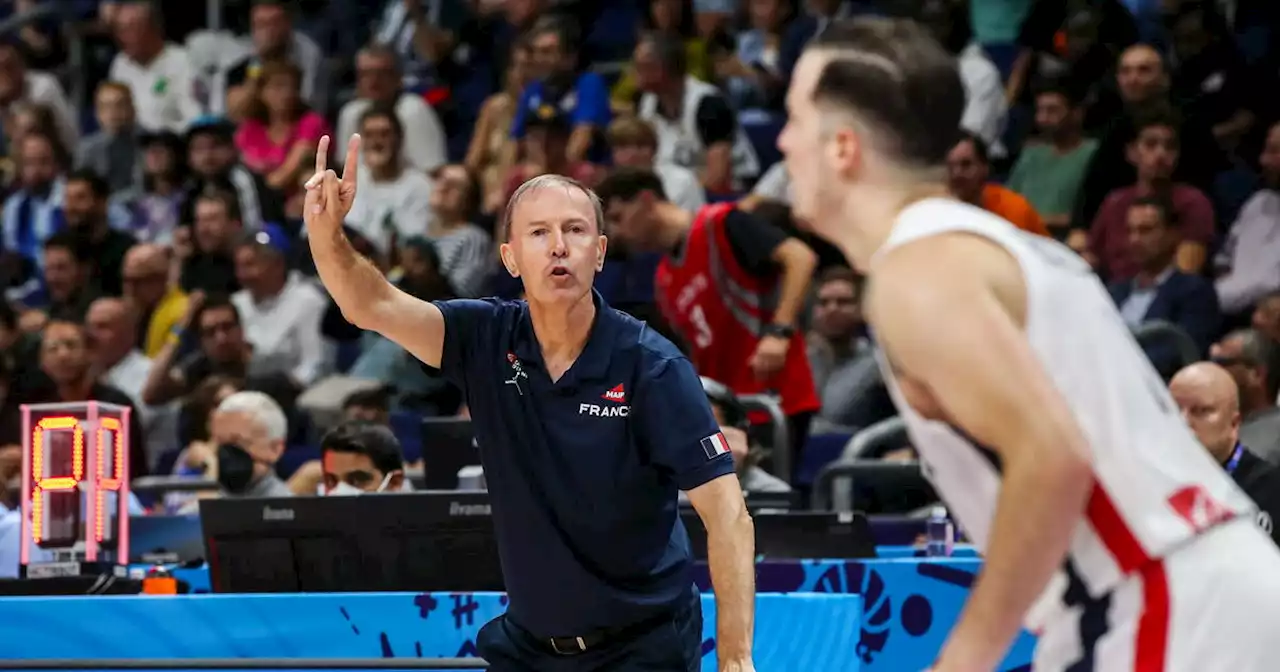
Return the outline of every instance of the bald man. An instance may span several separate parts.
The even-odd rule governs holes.
[[[1239,440],[1240,415],[1237,384],[1229,372],[1220,365],[1209,362],[1198,362],[1179,371],[1170,382],[1170,391],[1188,424],[1206,450],[1232,477],[1240,488],[1248,494],[1258,506],[1257,523],[1280,545],[1280,530],[1272,522],[1280,513],[1280,471],[1252,453]]]
[[[135,342],[145,356],[152,358],[157,356],[177,327],[187,309],[187,295],[172,281],[170,252],[167,248],[156,244],[139,244],[130,249],[124,259],[122,275],[124,297],[136,310],[137,328]]]

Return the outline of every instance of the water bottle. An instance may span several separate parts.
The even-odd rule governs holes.
[[[944,506],[938,505],[932,508],[926,524],[926,556],[931,557],[949,557],[952,553],[954,541],[954,529]]]

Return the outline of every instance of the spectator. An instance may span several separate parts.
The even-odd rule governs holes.
[[[174,462],[173,475],[194,480],[215,480],[212,468],[216,463],[218,446],[211,441],[213,420],[218,407],[222,401],[241,390],[240,382],[227,377],[215,375],[202,381],[182,403],[179,410],[181,434],[177,435],[179,447],[184,445]],[[216,496],[217,491],[202,491],[194,493],[170,493],[165,496],[165,510],[169,512],[181,512],[185,509],[189,511],[198,499]]]
[[[122,294],[122,270],[125,254],[137,241],[132,235],[112,226],[109,216],[109,203],[110,191],[106,180],[91,171],[83,170],[74,172],[67,177],[64,192],[64,216],[67,229],[80,238],[92,264],[94,278],[99,288],[107,295],[118,296]]]
[[[1274,464],[1280,463],[1280,409],[1277,405],[1277,396],[1280,391],[1280,354],[1277,350],[1277,345],[1260,332],[1250,329],[1232,331],[1211,348],[1211,359],[1228,370],[1239,387],[1239,403],[1242,420],[1240,430],[1240,440],[1258,455]]]
[[[358,175],[359,185],[356,200],[345,222],[372,244],[379,256],[390,261],[398,241],[425,234],[431,217],[432,184],[425,173],[410,164],[403,153],[405,145],[405,129],[394,108],[378,104],[366,107],[359,124],[363,165]]]
[[[607,87],[600,75],[589,71],[578,71],[579,35],[576,27],[568,20],[556,17],[540,20],[529,35],[530,62],[535,79],[525,88],[517,105],[511,135],[515,140],[525,139],[527,121],[535,116],[543,117],[542,110],[549,108],[563,113],[571,129],[565,155],[571,164],[588,160],[590,151],[598,133],[602,133],[611,119]]]
[[[234,253],[236,245],[244,236],[244,228],[238,202],[232,193],[212,187],[195,196],[192,253],[182,264],[180,285],[183,291],[230,294],[241,289],[235,274]]]
[[[697,35],[692,0],[649,0],[643,29],[679,36],[685,47],[685,61],[689,75],[703,81],[709,81],[713,74],[708,53],[708,42]],[[611,91],[611,103],[616,112],[633,114],[641,92],[638,87],[636,73],[633,67],[627,69]],[[779,70],[787,77],[795,61],[781,62],[786,56],[784,42],[780,56]]]
[[[824,272],[815,283],[815,294],[811,330],[806,338],[807,351],[822,407],[817,418],[827,424],[845,428],[862,428],[891,415],[891,403],[879,372],[874,347],[867,335],[861,311],[861,279],[846,267],[833,267]]]
[[[137,139],[142,153],[141,178],[128,198],[135,213],[134,225],[130,230],[141,242],[172,243],[175,228],[179,226],[186,196],[184,189],[187,177],[184,142],[175,134],[166,131],[157,133],[144,133]]]
[[[642,37],[635,50],[633,61],[642,95],[637,108],[639,117],[652,125],[658,137],[657,163],[672,163],[698,172],[705,187],[712,192],[732,192],[760,174],[760,165],[754,149],[740,127],[736,116],[723,94],[711,84],[688,75],[683,44],[676,38],[667,35],[651,33]]]
[[[137,347],[137,317],[124,300],[112,297],[104,297],[94,301],[87,312],[85,322],[89,339],[91,364],[101,381],[129,395],[136,407],[146,410],[141,401],[141,393],[153,363]]]
[[[1239,314],[1248,310],[1259,298],[1280,289],[1280,180],[1280,122],[1269,128],[1264,148],[1259,160],[1264,186],[1248,200],[1228,232],[1225,240],[1215,259],[1215,269],[1218,274],[1216,286],[1223,309],[1227,314]]]
[[[129,88],[118,82],[105,82],[99,86],[95,96],[95,112],[100,131],[84,138],[76,149],[75,168],[90,170],[106,178],[113,194],[126,190],[134,185],[138,170],[139,139],[135,125],[135,113]]]
[[[1216,9],[1204,3],[1183,6],[1170,20],[1173,54],[1177,64],[1172,80],[1172,92],[1189,124],[1209,129],[1221,148],[1229,152],[1234,150],[1254,128],[1261,102],[1260,91],[1275,85],[1274,77],[1267,79],[1259,72],[1250,72],[1231,35],[1225,20]]]
[[[137,115],[137,125],[144,130],[164,130],[182,132],[190,121],[199,116],[202,110],[196,98],[198,77],[183,47],[166,43],[160,16],[153,3],[137,0],[128,0],[116,10],[113,29],[120,51],[111,62],[109,80],[124,84],[130,91]]]
[[[321,450],[323,469],[323,486],[321,494],[328,496],[339,496],[401,491],[405,488],[404,459],[399,442],[388,427],[379,424],[356,421],[347,421],[327,433],[321,440]]]
[[[290,243],[279,227],[269,227],[242,240],[235,252],[236,277],[243,288],[230,297],[242,321],[245,338],[252,344],[255,355],[263,360],[267,372],[287,374],[295,387],[300,391],[318,380],[332,364],[332,352],[321,336],[320,323],[329,298],[296,271],[290,271],[286,262]]]
[[[1166,194],[1171,203],[1182,234],[1176,257],[1177,268],[1187,273],[1198,274],[1203,268],[1208,250],[1214,239],[1214,216],[1212,207],[1206,196],[1196,188],[1173,180],[1180,156],[1178,120],[1165,112],[1156,111],[1135,122],[1136,132],[1128,150],[1128,160],[1136,168],[1137,180],[1135,184],[1113,191],[1103,203],[1090,228],[1087,257],[1103,277],[1113,280],[1125,280],[1133,277],[1137,271],[1128,247],[1128,213],[1133,202],[1140,197],[1155,194]]]
[[[40,367],[52,384],[45,389],[31,390],[21,399],[21,403],[80,403],[93,400],[131,408],[129,427],[129,478],[136,478],[149,473],[145,436],[142,426],[142,417],[132,399],[122,391],[98,381],[91,364],[86,332],[82,324],[61,320],[51,320],[43,329],[40,353]]]
[[[62,207],[64,198],[65,182],[62,176],[67,164],[67,156],[63,148],[54,137],[40,133],[28,133],[23,136],[19,149],[20,170],[18,188],[5,199],[0,224],[3,228],[3,249],[27,260],[32,267],[38,268],[43,266],[43,244],[52,234],[65,226]],[[29,283],[14,288],[8,297],[12,300],[19,300],[36,289],[36,285]],[[21,278],[22,281],[33,280],[32,276]]]
[[[160,353],[187,311],[188,297],[171,279],[169,269],[171,252],[161,246],[151,243],[134,246],[125,254],[122,273],[123,295],[138,322],[134,331],[138,339],[136,344],[146,357],[155,357]]]
[[[521,43],[510,52],[511,60],[505,72],[503,88],[486,99],[480,111],[478,120],[473,132],[465,163],[469,170],[480,176],[483,189],[483,208],[485,213],[493,213],[501,210],[505,203],[505,176],[519,154],[516,142],[511,139],[510,132],[521,93],[530,81],[529,48]]]
[[[659,164],[655,162],[658,145],[657,135],[650,123],[634,117],[623,117],[611,123],[606,136],[612,153],[612,162],[615,167],[651,170],[661,179],[665,193],[671,202],[690,212],[695,212],[706,204],[706,197],[695,173],[688,168],[670,163]]]
[[[63,231],[55,234],[45,241],[45,264],[43,274],[44,302],[29,301],[29,308],[43,307],[47,318],[80,323],[83,319],[90,303],[100,295],[100,289],[91,272],[94,262],[84,242],[71,232]]]
[[[1035,97],[1035,124],[1041,141],[1025,146],[1013,168],[1007,186],[1024,197],[1041,216],[1050,234],[1060,241],[1068,239],[1074,206],[1077,201],[1090,162],[1097,149],[1097,141],[1083,136],[1082,125],[1084,106],[1067,86],[1053,85],[1041,89]],[[1082,233],[1072,246],[1079,251],[1083,250],[1086,236]]]
[[[1071,85],[1083,90],[1101,80],[1110,69],[1120,51],[1136,42],[1138,33],[1134,18],[1119,0],[1088,0],[1084,2],[1065,3],[1060,0],[1035,0],[1021,27],[1018,42],[1021,51],[1008,79],[1006,96],[1011,103],[1024,101],[1026,92],[1035,91],[1044,78],[1066,77]]]
[[[792,490],[786,481],[771,474],[759,466],[766,453],[757,446],[752,446],[747,431],[750,426],[746,410],[733,392],[722,383],[703,377],[701,381],[717,423],[731,451],[741,488],[744,493],[784,493]]]
[[[549,104],[533,112],[526,114],[523,123],[524,131],[521,144],[524,160],[512,168],[507,177],[505,195],[508,199],[522,183],[534,177],[546,174],[556,174],[569,176],[588,186],[595,186],[601,171],[590,162],[571,160],[569,150],[574,132],[571,119]]]
[[[239,162],[237,150],[233,138],[235,127],[224,119],[211,117],[195,120],[187,133],[188,164],[191,170],[192,180],[187,189],[189,195],[199,194],[210,187],[226,190],[236,195],[243,223],[246,229],[254,231],[261,229],[266,222],[279,222],[284,220],[283,205],[262,179]],[[192,213],[186,212],[181,221],[193,221]],[[194,198],[188,201],[188,207],[194,207]]]
[[[338,117],[336,138],[346,139],[363,126],[367,113],[374,107],[391,110],[399,122],[401,145],[398,149],[407,167],[420,174],[432,171],[447,161],[447,141],[444,128],[436,111],[421,96],[402,89],[402,72],[395,52],[388,46],[374,45],[361,49],[356,60],[356,77],[357,97],[343,105]],[[346,144],[338,143],[335,155],[339,163],[345,160]],[[362,160],[366,160],[370,144],[366,143],[361,146]],[[416,5],[412,2],[406,3],[401,0],[401,5]],[[453,0],[438,0],[445,3]]]
[[[458,297],[479,297],[483,292],[484,281],[494,265],[492,237],[474,222],[478,212],[480,192],[473,175],[461,164],[446,165],[435,173],[435,185],[430,193],[431,217],[427,232],[438,260],[437,270],[448,282],[449,286]],[[409,246],[420,252],[420,245]],[[409,259],[401,257],[408,267]],[[413,238],[406,238],[408,244]]]
[[[253,348],[245,339],[239,313],[228,297],[216,295],[207,298],[193,294],[188,303],[187,311],[154,361],[153,368],[143,392],[143,402],[153,406],[161,405],[189,394],[206,378],[217,375],[236,380],[244,380],[257,373],[260,366],[255,358]],[[178,361],[179,347],[182,336],[188,329],[194,329],[199,343],[198,350]]]
[[[1267,336],[1271,341],[1280,343],[1280,290],[1269,294],[1260,299],[1251,317],[1252,327]]]
[[[1117,97],[1111,104],[1104,98],[1093,103],[1086,117],[1086,129],[1098,129],[1099,147],[1087,172],[1075,218],[1083,227],[1094,221],[1101,204],[1113,191],[1133,184],[1137,180],[1136,168],[1129,156],[1132,145],[1146,120],[1160,116],[1171,116],[1176,106],[1170,95],[1169,76],[1160,53],[1151,46],[1139,44],[1126,49],[1122,54],[1116,69]],[[1218,173],[1229,166],[1208,129],[1190,124],[1179,129],[1179,154],[1183,160],[1176,163],[1173,179],[1207,192],[1212,190]]]
[[[312,172],[315,152],[321,137],[329,133],[328,125],[320,114],[307,107],[300,96],[301,70],[289,61],[269,61],[261,66],[261,71],[253,80],[253,93],[247,98],[241,124],[235,135],[235,144],[246,167],[262,176],[267,186],[283,194],[286,198],[285,213],[288,217],[301,218],[302,196],[301,182]]]
[[[922,0],[917,15],[919,21],[928,27],[941,44],[956,57],[957,66],[966,95],[967,102],[959,126],[984,140],[993,159],[1003,159],[1008,154],[1000,136],[1004,133],[1008,109],[1001,74],[980,45],[973,41],[965,4],[948,0]]]
[[[429,82],[432,75],[449,68],[459,46],[459,32],[470,16],[468,3],[461,0],[387,0],[377,23],[372,27],[373,41],[383,46],[392,57],[406,64],[405,73],[396,72],[398,89],[401,79],[409,89]],[[423,166],[428,171],[435,166]],[[361,68],[357,64],[357,78]],[[338,137],[350,137],[343,134]]]
[[[328,110],[329,101],[328,78],[325,56],[312,39],[294,29],[290,5],[286,0],[252,0],[250,11],[250,49],[242,58],[222,70],[217,78],[210,111],[216,114],[236,115],[236,111],[243,109],[244,101],[252,98],[259,77],[265,64],[272,61],[290,62],[298,71],[298,88],[301,99],[312,109],[324,112]]]
[[[1217,297],[1210,282],[1202,277],[1184,273],[1178,270],[1175,259],[1181,240],[1180,225],[1169,201],[1156,196],[1138,198],[1130,205],[1127,217],[1128,231],[1128,245],[1137,272],[1132,278],[1111,283],[1109,290],[1126,323],[1132,330],[1151,320],[1164,320],[1184,330],[1196,343],[1202,354],[1206,353],[1219,331],[1221,320]],[[1157,369],[1166,376],[1172,375],[1181,363],[1176,353],[1166,349],[1147,351]]]
[[[78,128],[72,108],[61,86],[52,74],[28,71],[24,57],[14,42],[0,42],[0,111],[7,117],[15,113],[20,106],[38,105],[49,111],[55,125],[56,135],[65,147],[74,146],[79,136]]]
[[[980,138],[964,130],[960,140],[947,156],[948,185],[954,197],[1000,216],[1022,230],[1041,235],[1049,235],[1044,223],[1037,212],[1023,196],[1003,186],[990,181],[990,159],[986,145]]]
[[[365,422],[383,425],[388,425],[390,421],[390,398],[389,389],[384,387],[355,392],[347,396],[342,403],[342,408],[344,420]]]
[[[288,429],[287,419],[281,407],[269,396],[261,392],[241,391],[229,396],[219,404],[214,414],[211,429],[211,439],[217,446],[216,460],[211,466],[215,473],[211,474],[223,488],[223,495],[233,497],[289,497],[293,493],[275,473],[274,467],[284,452]]]
[[[655,277],[655,291],[664,319],[690,347],[690,359],[700,374],[724,381],[736,394],[752,394],[771,389],[779,393],[792,435],[791,445],[797,453],[804,444],[812,415],[820,408],[802,338],[796,328],[816,263],[816,255],[807,245],[728,203],[709,206],[693,215],[666,201],[660,180],[651,171],[621,170],[608,177],[598,188],[610,234],[630,250],[664,254]],[[760,297],[777,293],[772,311],[761,307]]]
[[[713,60],[716,73],[739,108],[756,107],[774,107],[778,103],[785,74],[782,70],[780,49],[786,32],[792,19],[794,3],[783,0],[753,0],[747,4],[748,29],[738,32],[735,52]]]
[[[1273,523],[1280,517],[1280,473],[1275,466],[1258,457],[1248,445],[1241,442],[1238,389],[1230,374],[1220,366],[1207,362],[1199,362],[1184,368],[1175,375],[1170,383],[1170,392],[1195,436],[1210,455],[1219,463],[1235,482],[1259,507],[1257,524],[1279,544],[1280,532]]]

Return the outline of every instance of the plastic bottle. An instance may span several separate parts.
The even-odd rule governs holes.
[[[926,524],[926,557],[948,557],[952,554],[954,542],[954,528],[948,516],[945,506],[937,505],[932,508]]]

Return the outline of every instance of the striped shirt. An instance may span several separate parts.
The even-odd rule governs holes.
[[[484,288],[484,283],[495,260],[491,238],[483,229],[473,224],[466,224],[438,236],[430,236],[440,260],[441,272],[448,280],[455,292],[462,298],[475,298],[480,296]]]

